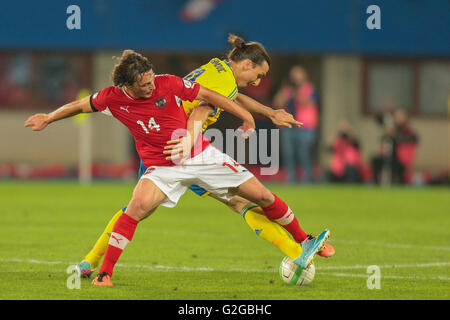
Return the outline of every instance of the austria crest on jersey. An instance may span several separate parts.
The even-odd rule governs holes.
[[[158,98],[155,102],[155,104],[158,108],[162,109],[166,106],[167,102],[167,101],[164,97],[160,97],[162,98]]]

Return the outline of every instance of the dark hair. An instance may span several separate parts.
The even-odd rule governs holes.
[[[236,62],[241,61],[245,59],[250,59],[254,64],[261,65],[265,60],[270,67],[271,62],[270,58],[266,50],[262,44],[258,42],[250,42],[246,43],[242,38],[234,34],[229,34],[228,42],[232,44],[234,48],[228,53],[228,59]]]
[[[119,62],[115,65],[111,75],[112,80],[115,86],[132,85],[137,79],[138,75],[145,73],[153,69],[153,65],[147,58],[140,54],[132,50],[124,50],[121,57],[115,57]]]

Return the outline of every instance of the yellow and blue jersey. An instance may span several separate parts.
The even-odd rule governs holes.
[[[206,64],[193,71],[183,78],[195,82],[232,100],[236,98],[238,94],[238,90],[235,78],[232,70],[228,62],[229,61],[213,58]],[[216,107],[214,109],[214,113],[208,117],[203,127],[203,132],[210,125],[216,122],[223,109]],[[191,101],[183,101],[183,106],[186,113],[189,116],[193,109],[199,104],[200,100]]]
[[[231,67],[227,61],[216,58],[212,58],[207,64],[201,66],[184,77],[185,80],[193,81],[230,99],[233,100],[238,96],[238,90],[235,78]],[[215,106],[213,114],[210,115],[203,126],[202,131],[205,131],[208,126],[216,122],[223,109]],[[200,102],[198,99],[193,101],[183,101],[183,107],[188,117],[196,106],[197,107]],[[197,185],[191,185],[189,188],[198,195],[204,197],[210,193]],[[146,168],[141,160],[139,172],[139,178],[145,173]]]

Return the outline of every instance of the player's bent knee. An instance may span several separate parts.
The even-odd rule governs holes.
[[[274,198],[273,194],[267,189],[263,188],[255,192],[256,197],[255,202],[262,207],[265,207],[273,203],[275,199]]]
[[[270,190],[265,187],[255,178],[253,178],[239,186],[238,191],[239,189],[239,195],[246,199],[256,203],[260,206],[264,207],[270,205],[275,199],[273,195]]]
[[[272,204],[275,200],[275,198],[273,194],[270,190],[266,189],[264,190],[263,201],[267,202],[267,206],[268,205]]]
[[[148,216],[153,210],[154,209],[150,202],[142,198],[133,198],[127,208],[126,213],[128,215],[134,219],[139,221],[142,220]]]

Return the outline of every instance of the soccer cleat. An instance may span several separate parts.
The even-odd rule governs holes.
[[[323,249],[324,246],[330,235],[330,231],[326,229],[317,237],[309,237],[304,240],[301,244],[302,248],[302,254],[296,259],[294,261],[297,265],[304,269],[310,265],[317,252]]]
[[[78,264],[75,267],[73,271],[74,273],[78,275],[78,277],[89,278],[91,278],[90,277],[92,273],[91,266],[90,262],[86,261],[83,261]]]
[[[98,274],[96,278],[92,281],[92,284],[96,286],[114,286],[108,273],[104,272],[103,272],[99,274]]]
[[[322,249],[317,252],[317,256],[318,255],[322,257],[330,257],[334,255],[335,254],[335,250],[333,246],[327,242]],[[312,240],[310,239],[315,238],[313,236],[309,234],[307,237],[307,240]]]
[[[333,246],[331,244],[327,243],[326,242],[322,250],[318,251],[317,255],[321,256],[322,257],[330,257],[334,255],[335,254],[335,250]]]

